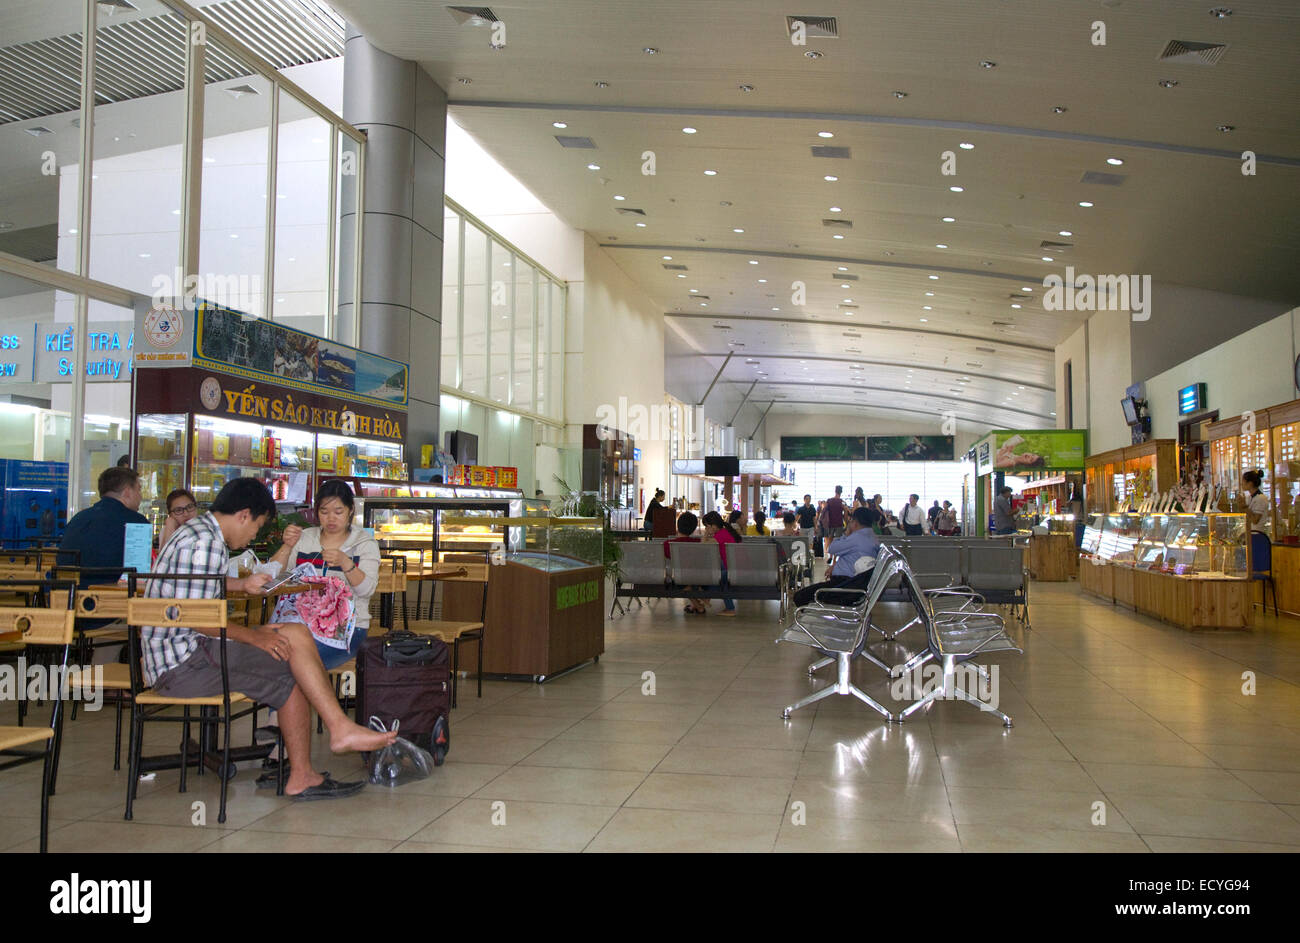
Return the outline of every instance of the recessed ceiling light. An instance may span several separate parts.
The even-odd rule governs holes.
[[[841,234],[833,234],[833,238],[836,239],[841,239],[841,240],[845,237]]]
[[[923,323],[928,323],[928,318],[923,318],[918,319]]]
[[[1107,163],[1111,165],[1118,166],[1123,164],[1125,162],[1121,159],[1112,157],[1107,159]]]
[[[738,90],[742,91],[744,93],[749,93],[754,91],[754,86],[747,84],[742,84],[738,86]]]
[[[923,294],[928,297],[933,297],[935,293],[932,291],[928,291]]]
[[[146,259],[151,257],[151,254],[147,252],[139,253],[139,257]]]
[[[676,277],[681,278],[683,279],[687,277],[685,274],[678,273]]]
[[[697,133],[697,129],[693,127],[683,127],[682,132],[686,134],[693,134]]]
[[[926,305],[924,307],[923,305],[923,310],[932,310],[932,306]]]
[[[623,195],[616,195],[612,198],[616,201],[623,201],[627,198]]]
[[[943,217],[941,221],[946,223],[950,223],[955,222],[955,218],[951,217]]]
[[[639,228],[646,228],[647,224],[643,222],[638,222],[634,225]]]
[[[472,84],[472,79],[467,77],[460,77],[456,80],[461,84],[466,85]]]
[[[823,57],[823,55],[821,52],[813,50],[809,50],[804,53],[805,57],[812,59],[819,59]]]
[[[823,179],[828,182],[834,182],[838,181],[838,177],[833,175],[825,175]]]
[[[667,261],[671,261],[673,257],[669,255],[665,255],[660,257],[662,258],[660,259]]]
[[[764,278],[762,279],[758,279],[759,284],[765,284],[768,280]]]
[[[850,304],[853,303],[851,298],[845,298],[842,303]]]
[[[1068,109],[1064,106],[1058,106],[1053,107],[1053,113],[1059,115],[1066,113]]]
[[[759,264],[757,260],[748,260],[750,265],[755,265]]]
[[[568,127],[567,123],[558,121],[552,123],[554,128],[561,129],[565,129]]]
[[[1013,303],[1010,308],[1016,309],[1020,309],[1021,305],[1018,303]]]
[[[696,293],[700,290],[696,288],[692,288],[688,290],[692,293]]]
[[[1235,130],[1235,126],[1225,124],[1217,126],[1217,130],[1223,133],[1229,133]]]
[[[962,149],[969,150],[974,149],[975,145],[973,143],[965,142],[961,142],[958,146]]]
[[[1022,291],[1028,292],[1032,292],[1034,288],[1026,286],[1022,286]]]
[[[839,271],[847,271],[847,267],[843,266],[838,266],[837,269]]]
[[[709,303],[705,302],[701,302],[700,305],[702,307],[707,307]]]
[[[979,64],[981,68],[987,69],[991,69],[996,68],[997,64],[996,62],[989,60],[982,60]]]
[[[927,277],[931,280],[938,280],[940,276],[934,275],[930,275]]]
[[[818,132],[818,137],[830,139],[834,137],[834,133],[827,131],[822,131]]]
[[[1058,234],[1062,236],[1071,236],[1073,235],[1072,231],[1061,230],[1063,231],[1058,231]]]
[[[181,212],[180,209],[175,209],[171,211],[171,215],[180,215]]]
[[[704,171],[704,175],[713,176],[717,175],[717,170],[707,169]]]
[[[1214,17],[1222,19],[1232,15],[1233,11],[1231,8],[1223,7],[1217,7],[1209,10],[1209,14]]]
[[[1051,257],[1044,256],[1040,259],[1045,262],[1053,262],[1055,258]]]
[[[771,310],[779,312],[781,308],[777,307],[772,307]]]
[[[237,239],[239,235],[235,233],[231,233],[230,235],[229,233],[229,237],[233,239]]]
[[[892,92],[893,97],[900,100],[908,96],[907,92],[896,90]]]
[[[964,192],[964,188],[959,186],[951,186],[950,189],[951,192],[958,192],[956,193]]]
[[[643,47],[643,53],[649,55],[653,55],[657,54],[659,50],[655,47]]]
[[[741,228],[733,228],[733,233],[744,233],[745,230]]]
[[[1094,206],[1093,202],[1087,201],[1081,201],[1077,204],[1081,207],[1086,208],[1090,208]]]
[[[849,283],[843,283],[839,286],[846,289],[851,287]]]
[[[829,207],[829,211],[837,213],[842,211],[841,207],[834,206]]]
[[[607,82],[603,81],[594,81],[594,86],[599,89],[604,89],[609,87]]]
[[[588,163],[590,164],[586,165],[587,169],[591,171],[596,171],[601,169],[600,166],[593,163]]]
[[[945,249],[949,248],[949,246],[945,244],[936,244],[935,248],[941,249]]]

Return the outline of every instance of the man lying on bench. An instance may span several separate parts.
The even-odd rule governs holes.
[[[880,544],[879,539],[871,527],[872,516],[869,508],[861,507],[854,510],[846,519],[846,534],[836,538],[826,552],[834,552],[835,561],[827,580],[807,586],[793,596],[795,607],[807,606],[814,602],[817,591],[825,589],[864,589],[868,585]]]

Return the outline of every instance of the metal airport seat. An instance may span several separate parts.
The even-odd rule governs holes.
[[[722,562],[719,544],[711,539],[698,543],[679,542],[670,544],[670,558],[669,563],[671,582],[679,587],[696,586],[712,587],[720,585],[722,577]],[[729,550],[740,545],[731,544]]]
[[[982,596],[988,604],[1009,606],[1025,626],[1029,628],[1028,581],[1024,561],[1025,550],[1022,546],[989,540],[981,545],[968,545],[965,572],[967,585]]]

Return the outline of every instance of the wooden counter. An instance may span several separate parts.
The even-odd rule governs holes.
[[[1084,559],[1079,562],[1079,581],[1082,589],[1092,594],[1130,607],[1139,612],[1186,629],[1203,628],[1244,628],[1253,625],[1252,585],[1250,580],[1184,578],[1169,574]]]
[[[589,566],[550,573],[508,559],[503,565],[489,567],[488,600],[484,637],[484,674],[530,678],[538,681],[598,657],[604,650],[604,572],[601,566]],[[482,598],[482,585],[459,583],[443,583],[442,620],[479,622]],[[474,671],[477,664],[477,642],[462,643],[460,669]]]
[[[1052,534],[1034,534],[1029,539],[1029,570],[1032,578],[1039,581],[1067,581],[1077,576],[1078,566],[1078,554],[1074,534],[1056,533]]]
[[[1284,544],[1274,544],[1272,548],[1272,570],[1277,592],[1277,604],[1280,612],[1300,616],[1300,546]],[[1261,581],[1255,581],[1260,588],[1254,590],[1253,597],[1257,602],[1261,602],[1265,584]],[[1267,606],[1271,612],[1273,602],[1272,590],[1268,589]]]

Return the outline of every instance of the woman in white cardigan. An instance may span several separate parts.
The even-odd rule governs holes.
[[[355,656],[366,637],[370,618],[369,601],[376,588],[380,557],[379,547],[374,537],[361,528],[353,526],[354,498],[348,483],[332,478],[320,486],[314,499],[318,526],[305,529],[292,525],[285,529],[283,545],[272,558],[286,570],[310,561],[327,575],[340,577],[348,584],[354,597],[356,616],[356,628],[348,649],[333,648],[316,643],[326,670],[339,666]]]

